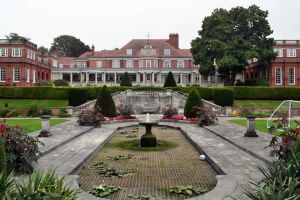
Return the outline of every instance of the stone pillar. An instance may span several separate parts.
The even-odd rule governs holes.
[[[71,71],[70,76],[70,84],[74,83],[73,82],[73,73]]]
[[[86,72],[86,84],[88,84],[89,80],[89,74],[90,73]]]
[[[195,83],[194,82],[194,72],[192,72],[191,75],[191,84]]]
[[[247,126],[247,130],[244,136],[247,137],[258,137],[258,136],[255,130],[255,118],[257,117],[253,116],[248,116],[247,119],[248,123]]]
[[[115,86],[117,83],[117,75],[118,74],[114,73],[114,80]]]
[[[103,76],[102,79],[104,85],[106,82],[106,73],[104,71],[102,75]]]
[[[183,82],[183,75],[184,74],[180,73],[180,83],[182,86]]]
[[[63,73],[61,71],[60,76],[61,81],[63,78]],[[34,70],[34,72],[35,72],[35,71]],[[35,79],[35,76],[34,77]]]
[[[143,75],[143,83],[146,83],[146,72],[144,72]]]
[[[83,75],[84,74],[80,73],[80,80],[81,84],[83,81]]]
[[[158,82],[161,83],[161,78],[162,76],[160,72],[158,75]]]
[[[41,124],[42,130],[40,132],[39,137],[47,137],[51,136],[50,129],[50,120],[51,116],[47,115],[43,115],[39,118],[41,118]]]
[[[153,71],[152,76],[152,84],[154,84],[155,80],[155,73]]]
[[[99,83],[97,81],[97,76],[98,76],[97,72],[95,72],[95,84]]]
[[[136,83],[139,83],[140,81],[140,79],[139,72],[136,72]]]

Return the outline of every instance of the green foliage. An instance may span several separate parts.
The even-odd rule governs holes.
[[[11,173],[7,175],[6,172],[2,171],[0,171],[0,199],[4,199],[6,198],[2,198],[6,195],[4,194],[10,193],[11,189],[12,190],[14,182],[13,175],[14,177],[14,173],[12,171]]]
[[[196,89],[192,89],[192,90],[189,95],[186,101],[186,103],[184,109],[184,115],[189,118],[196,117],[197,115],[195,108],[195,107],[202,106],[203,104],[201,97],[199,93]]]
[[[69,94],[69,104],[70,106],[74,106],[75,107],[83,104],[87,102],[88,100],[88,94],[86,90],[83,90],[79,88],[73,88],[68,90]]]
[[[66,183],[65,178],[61,178],[56,175],[54,170],[50,170],[44,173],[37,171],[30,175],[29,176],[28,180],[18,183],[17,181],[15,185],[16,191],[10,195],[15,199],[23,199],[25,200],[38,199],[73,200],[77,198],[78,191],[73,189]]]
[[[47,108],[43,108],[41,114],[42,115],[52,115],[52,113],[51,109]]]
[[[300,136],[298,136],[297,141],[296,150],[295,148],[295,153],[299,158],[300,156]]]
[[[50,53],[51,52],[58,54],[58,56],[65,57],[63,56],[77,57],[86,52],[86,51],[90,51],[90,47],[87,45],[86,45],[79,39],[73,36],[67,35],[61,35],[61,36],[54,38],[54,40],[50,49]]]
[[[116,169],[115,167],[109,166],[107,163],[103,162],[98,162],[94,164],[93,163],[92,167],[98,174],[104,177],[117,177],[121,178],[135,175],[137,173],[132,170],[125,171]]]
[[[0,87],[0,98],[3,99],[68,99],[68,94],[66,90],[66,88],[44,87]]]
[[[5,175],[7,171],[7,162],[5,149],[5,145],[3,140],[2,139],[1,137],[0,140],[0,172],[3,172]]]
[[[48,86],[53,86],[53,82],[52,81],[48,81],[42,80],[44,81],[40,81],[34,84],[36,86],[45,86],[43,87]]]
[[[132,83],[129,76],[127,72],[125,72],[125,73],[121,80],[120,86],[131,87],[132,87]]]
[[[235,80],[236,74],[242,72],[247,64],[248,59],[258,58],[258,65],[263,71],[267,67],[270,61],[276,57],[276,55],[273,50],[274,39],[269,37],[273,33],[267,20],[268,15],[268,11],[263,11],[257,5],[253,5],[247,8],[236,7],[229,10],[221,9],[214,10],[212,14],[203,20],[202,28],[199,32],[199,36],[191,42],[192,47],[191,50],[195,63],[196,64],[200,64],[199,72],[203,75],[210,75],[215,73],[215,63],[217,64],[219,73],[224,77],[226,86],[228,84],[233,85]]]
[[[37,105],[33,105],[29,108],[28,112],[28,116],[35,117],[37,117],[41,115],[41,110]]]
[[[0,108],[0,117],[4,118],[5,117],[7,116],[10,111],[10,109],[8,108]]]
[[[68,113],[67,112],[65,109],[60,109],[60,111],[58,117],[61,118],[72,117],[70,116],[73,116]]]
[[[115,117],[116,115],[116,107],[113,99],[106,85],[104,85],[100,91],[98,98],[96,103],[100,109],[103,115],[107,117]]]
[[[258,167],[263,176],[263,178],[260,182],[256,183],[252,182],[249,184],[252,184],[243,190],[246,196],[253,200],[276,200],[289,199],[293,200],[300,199],[300,157],[292,156],[289,160],[285,161],[274,162],[274,163],[265,167]]]
[[[157,146],[155,147],[140,147],[140,139],[136,139],[134,140],[127,140],[114,143],[110,144],[111,146],[120,148],[121,149],[135,151],[165,151],[172,148],[176,148],[178,145],[179,144],[168,141],[162,140],[157,140]]]
[[[145,193],[142,194],[137,196],[129,195],[128,194],[129,199],[140,200],[166,200],[156,195],[152,195],[144,194]]]
[[[178,185],[180,186],[175,186],[171,187],[168,189],[169,193],[179,195],[193,196],[196,196],[204,193],[208,191],[199,187],[188,185],[189,186],[184,186]]]
[[[172,72],[170,71],[167,76],[165,80],[164,87],[177,87],[177,85]]]
[[[67,81],[60,79],[62,80],[55,80],[54,83],[55,86],[69,86],[69,83]]]
[[[6,39],[19,40],[28,40],[28,41],[31,39],[25,36],[22,36],[17,33],[10,33],[9,35],[5,35]]]
[[[222,106],[231,106],[233,105],[234,97],[234,93],[232,89],[227,89],[221,88],[223,89],[217,89],[217,88],[213,90],[213,99],[215,104]]]
[[[113,186],[106,185],[97,185],[99,186],[94,186],[93,188],[89,190],[90,193],[98,197],[105,197],[111,194],[112,193],[116,192],[122,188]]]

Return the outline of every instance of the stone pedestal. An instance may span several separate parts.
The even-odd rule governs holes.
[[[258,136],[255,129],[255,118],[257,117],[253,116],[248,116],[247,119],[247,130],[244,136],[247,137],[258,137]]]
[[[40,117],[41,119],[41,124],[42,128],[40,132],[39,137],[47,137],[51,136],[50,129],[50,120],[51,116],[49,115],[44,115]]]
[[[156,136],[152,134],[152,125],[154,124],[150,123],[145,123],[141,125],[144,125],[146,129],[146,133],[141,137],[140,142],[141,147],[156,147],[157,143],[157,141]]]

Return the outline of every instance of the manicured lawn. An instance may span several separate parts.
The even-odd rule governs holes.
[[[235,100],[234,103],[234,107],[251,108],[277,108],[282,101],[272,100]]]
[[[56,108],[67,107],[68,105],[68,101],[66,100],[59,100],[41,99],[0,99],[0,108],[3,108],[7,102],[8,106],[9,107],[20,108],[24,108],[29,107],[33,105],[37,105],[40,107]]]
[[[32,132],[36,131],[41,129],[41,120],[39,119],[7,119],[7,124],[11,126],[15,126],[18,125],[22,127],[25,131],[29,133]],[[67,121],[69,120],[63,119],[51,119],[50,121],[50,125],[53,126]]]
[[[256,120],[255,126],[256,124],[256,130],[267,133],[269,132],[267,126],[267,120]],[[232,122],[232,123],[246,127],[247,127],[247,120],[245,119],[233,119],[229,121]],[[296,123],[292,123],[291,125],[292,127],[296,127]]]

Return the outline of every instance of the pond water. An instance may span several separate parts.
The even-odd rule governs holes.
[[[190,185],[199,187],[208,191],[214,188],[217,182],[216,177],[217,173],[213,169],[208,162],[199,160],[200,154],[181,132],[178,130],[160,126],[152,128],[152,132],[157,136],[159,146],[155,148],[146,149],[138,147],[138,140],[145,132],[145,128],[141,126],[131,127],[120,129],[115,133],[108,143],[86,162],[86,167],[79,173],[80,177],[79,181],[82,189],[87,190],[96,185],[103,184],[122,187],[121,190],[106,197],[108,199],[130,199],[144,194],[152,196],[155,195],[164,199],[185,199],[189,197],[185,196],[171,194],[167,191],[169,187],[180,185]],[[101,134],[101,128],[98,133]]]

